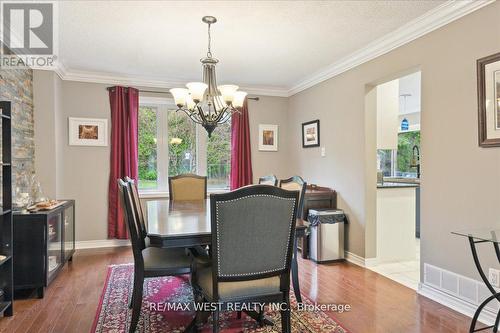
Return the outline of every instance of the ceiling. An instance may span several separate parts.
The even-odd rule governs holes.
[[[219,84],[234,83],[248,87],[264,87],[280,89],[289,89],[308,76],[362,48],[371,42],[391,32],[443,3],[444,1],[175,1],[65,1],[59,3],[59,59],[68,71],[95,72],[108,75],[174,82],[201,81],[201,66],[198,60],[206,54],[207,42],[207,27],[200,19],[205,15],[217,16],[218,21],[212,28],[213,44],[213,55],[220,60],[217,71]]]

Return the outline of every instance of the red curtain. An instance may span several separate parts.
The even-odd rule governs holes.
[[[111,112],[111,137],[110,170],[108,189],[108,238],[113,238],[124,239],[128,238],[126,223],[123,216],[119,201],[117,179],[127,176],[133,179],[137,180],[138,172],[138,110],[139,102],[138,97],[139,93],[137,89],[116,86],[109,89],[109,93]]]
[[[232,115],[231,132],[231,162],[230,185],[230,189],[233,190],[246,185],[252,184],[253,180],[251,158],[250,132],[249,125],[248,107],[247,100],[245,100],[240,113],[235,113]]]

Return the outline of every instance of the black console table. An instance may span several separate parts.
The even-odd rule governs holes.
[[[461,236],[467,237],[475,265],[484,283],[492,295],[486,298],[478,307],[472,319],[469,330],[470,333],[474,332],[483,331],[487,329],[492,329],[492,332],[497,332],[500,320],[500,310],[498,313],[494,325],[478,328],[476,330],[477,319],[487,304],[494,300],[500,303],[500,292],[497,292],[490,283],[481,266],[476,249],[476,244],[485,243],[492,244],[498,261],[500,264],[500,249],[499,245],[500,241],[500,229],[495,229],[480,229],[457,231],[451,233]]]
[[[75,248],[75,204],[73,200],[65,200],[64,204],[60,205],[52,210],[29,213],[15,212],[13,216],[14,252],[14,290],[36,289],[39,298],[43,298],[44,288],[48,286],[57,275],[67,261],[71,261]]]

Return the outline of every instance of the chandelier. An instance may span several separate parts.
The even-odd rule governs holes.
[[[217,22],[216,18],[212,16],[205,16],[201,20],[208,25],[208,49],[206,57],[201,59],[203,73],[202,82],[191,82],[186,84],[187,88],[174,88],[169,90],[173,96],[177,107],[177,111],[183,111],[196,123],[201,124],[206,130],[210,138],[213,131],[218,125],[223,123],[230,119],[232,114],[239,111],[242,106],[247,93],[242,91],[238,91],[238,85],[223,85],[217,86],[216,75],[216,65],[219,61],[211,55],[211,25]]]

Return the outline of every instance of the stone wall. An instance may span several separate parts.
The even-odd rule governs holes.
[[[34,160],[35,156],[34,145],[34,129],[33,106],[33,71],[30,69],[8,69],[0,68],[0,100],[7,100],[12,102],[12,149],[13,195],[15,195],[16,180],[24,173],[29,177],[34,174]]]

